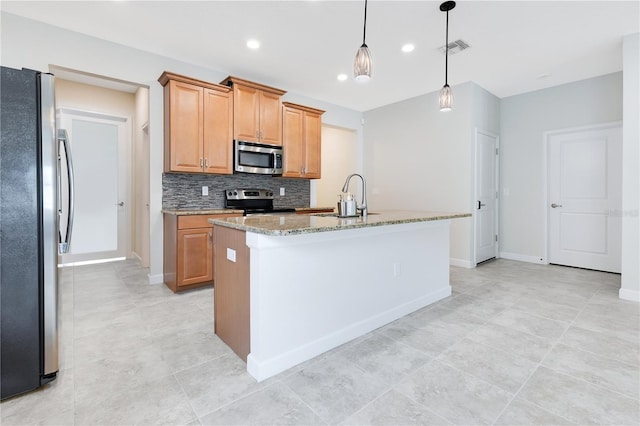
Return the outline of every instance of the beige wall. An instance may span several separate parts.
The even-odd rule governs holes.
[[[133,131],[134,138],[133,143],[133,180],[134,198],[133,229],[133,253],[140,259],[142,267],[148,267],[150,262],[149,243],[149,151],[149,89],[140,87],[135,95],[135,103],[136,111],[134,120]]]
[[[324,125],[322,129],[322,155],[321,160],[322,172],[322,178],[316,181],[316,206],[323,207],[336,207],[337,196],[340,192],[345,180],[348,175],[357,171],[358,156],[357,135],[357,131]],[[355,193],[359,191],[360,186],[360,182],[355,182],[349,188],[351,192]]]
[[[80,109],[86,111],[96,112],[125,117],[133,118],[135,115],[135,95],[131,93],[127,93],[61,79],[57,77],[55,86],[56,92],[56,101],[57,107]]]

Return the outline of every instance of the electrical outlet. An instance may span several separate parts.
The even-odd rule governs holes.
[[[232,262],[236,262],[236,252],[234,249],[228,248],[227,249],[227,259]]]
[[[284,196],[285,194],[285,187],[280,187],[280,196]]]
[[[202,196],[208,196],[208,186],[202,186]]]

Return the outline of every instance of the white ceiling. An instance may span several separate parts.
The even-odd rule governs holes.
[[[373,55],[373,78],[367,83],[356,83],[352,77],[353,58],[362,41],[364,1],[83,1],[3,1],[0,6],[3,11],[255,81],[353,109],[363,111],[440,89],[444,82],[444,55],[437,49],[445,43],[445,14],[439,11],[440,1],[397,1],[369,0],[366,41]],[[449,58],[449,85],[473,81],[497,96],[504,97],[622,70],[621,36],[640,31],[640,1],[459,1],[449,16],[450,40],[463,39],[472,47]],[[259,39],[262,47],[255,52],[244,46],[249,38]],[[407,55],[399,49],[409,41],[417,48]],[[336,78],[339,73],[349,74],[349,80],[340,83]]]

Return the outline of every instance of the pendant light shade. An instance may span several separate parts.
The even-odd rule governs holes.
[[[363,41],[362,45],[358,50],[354,62],[354,78],[358,81],[364,81],[368,80],[371,76],[372,66],[372,59],[371,54],[366,43],[366,26],[367,4],[367,0],[365,0],[364,18]]]
[[[446,83],[445,86],[441,89],[439,97],[439,105],[440,111],[446,112],[451,110],[453,101],[453,97],[450,86]]]
[[[367,45],[363,44],[358,50],[354,62],[354,76],[357,81],[364,81],[368,80],[371,76],[372,60],[370,52]]]
[[[450,86],[448,84],[448,57],[449,53],[448,32],[448,15],[449,11],[455,7],[456,3],[453,1],[446,1],[440,5],[440,10],[446,13],[446,32],[445,55],[445,84],[440,92],[439,99],[439,103],[440,111],[446,112],[452,110],[453,97]]]

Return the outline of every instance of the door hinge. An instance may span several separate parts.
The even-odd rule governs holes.
[[[498,242],[498,237],[496,233],[495,238],[495,242]]]
[[[499,148],[495,148],[495,154],[498,155],[499,155]]]

